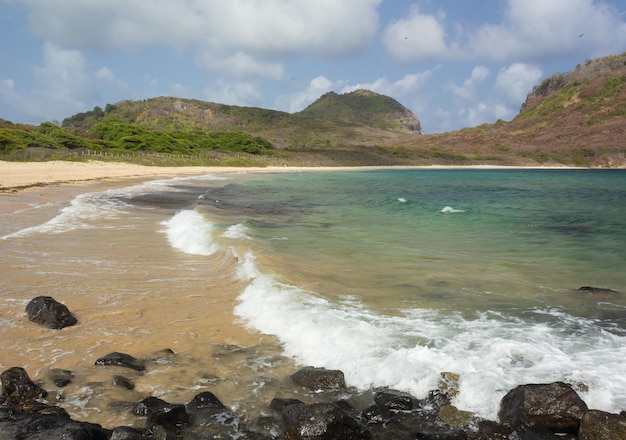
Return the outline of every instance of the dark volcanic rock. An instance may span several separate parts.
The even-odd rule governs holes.
[[[270,408],[276,411],[281,412],[286,407],[290,405],[297,404],[303,404],[305,403],[299,400],[300,399],[284,398],[273,398],[270,404]]]
[[[0,379],[2,386],[2,392],[0,395],[0,404],[7,405],[16,405],[26,403],[41,397],[45,397],[47,392],[34,383],[23,368],[19,367],[13,367],[0,373]]]
[[[113,352],[108,354],[103,357],[96,360],[94,365],[112,365],[124,367],[133,369],[133,370],[141,372],[145,370],[144,363],[130,355],[122,353],[117,352]]]
[[[576,432],[581,419],[588,409],[586,404],[570,386],[562,382],[556,382],[549,384],[535,384],[521,385],[512,390],[503,397],[500,404],[499,417],[501,422],[515,429],[524,426],[541,425],[557,432]]]
[[[343,440],[372,439],[371,433],[356,419],[333,404],[329,403],[317,403],[312,405],[296,404],[285,407],[282,414],[285,425],[285,438],[289,440]]]
[[[135,385],[131,380],[123,376],[117,375],[115,375],[112,380],[113,385],[130,390],[134,389]]]
[[[194,412],[200,410],[223,410],[228,408],[212,393],[207,391],[196,395],[186,406],[188,412]]]
[[[77,319],[73,316],[65,305],[58,302],[51,297],[47,296],[40,296],[31,300],[26,307],[26,313],[28,314],[29,320],[38,324],[47,326],[52,329],[61,329],[68,326],[72,326],[77,323]]]
[[[187,423],[189,419],[184,405],[178,404],[172,404],[155,397],[149,397],[142,400],[135,408],[134,413],[140,415],[146,415],[148,418],[148,426],[161,425],[168,427],[174,427],[181,426]]]
[[[603,411],[595,410],[589,410],[583,417],[580,423],[580,427],[578,435],[580,440],[592,440],[615,439],[626,439],[626,416],[622,415],[608,413]]]
[[[13,409],[2,408],[0,419],[0,439],[5,440],[35,440],[68,439],[103,440],[109,439],[111,433],[99,425],[71,420],[67,412],[61,408],[36,402],[19,405]]]
[[[294,382],[311,390],[323,390],[340,389],[346,387],[344,375],[342,371],[338,370],[329,370],[322,368],[317,368],[309,366],[301,369],[292,375],[291,377]]]
[[[375,398],[376,404],[384,406],[392,410],[401,411],[410,411],[418,408],[419,404],[418,400],[410,394],[396,390],[388,389],[376,393]]]
[[[589,286],[583,286],[577,289],[577,291],[585,293],[591,295],[595,295],[599,294],[603,295],[610,294],[615,294],[619,293],[618,291],[608,288],[604,288]]]

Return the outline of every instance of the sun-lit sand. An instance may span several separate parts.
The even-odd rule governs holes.
[[[196,166],[180,167],[168,167],[146,166],[126,163],[93,161],[85,162],[52,161],[46,162],[12,162],[0,161],[0,193],[12,193],[23,190],[38,188],[49,185],[72,184],[102,180],[116,180],[136,178],[181,175],[197,175],[213,173],[260,172],[274,172],[371,169],[380,167],[248,167],[244,168],[234,167],[200,167]],[[422,167],[400,166],[393,168],[420,168],[424,169],[443,168],[516,168],[514,167],[488,166],[461,166],[455,167],[434,165]]]

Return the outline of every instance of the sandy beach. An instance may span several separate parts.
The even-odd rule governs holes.
[[[243,168],[235,167],[200,167],[196,166],[178,167],[166,167],[146,166],[127,163],[94,161],[82,162],[57,161],[41,162],[12,162],[0,161],[0,193],[13,193],[30,189],[35,189],[50,185],[75,184],[105,180],[117,180],[179,175],[196,175],[212,173],[277,172],[372,169],[389,167],[248,167]],[[393,168],[403,169],[412,168],[418,169],[451,168],[465,169],[472,168],[519,168],[514,167],[482,165],[474,166],[397,166]]]
[[[0,192],[6,193],[42,187],[47,185],[74,184],[91,181],[179,175],[189,175],[211,173],[242,172],[242,168],[226,167],[154,167],[125,163],[115,163],[95,161],[83,162],[56,161],[42,162],[12,162],[0,161]],[[245,171],[272,170],[268,167],[255,169],[245,168]]]

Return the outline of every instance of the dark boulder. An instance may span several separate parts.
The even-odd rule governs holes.
[[[133,390],[135,386],[134,382],[131,380],[123,376],[117,375],[115,375],[112,380],[113,385],[119,387],[124,388],[128,390]]]
[[[626,439],[626,416],[619,414],[613,414],[597,410],[589,410],[583,417],[581,421],[578,436],[580,440],[593,440],[616,439]]]
[[[411,395],[407,393],[391,389],[381,391],[377,392],[374,399],[376,404],[384,406],[392,410],[401,411],[411,411],[419,408],[419,401]]]
[[[145,415],[148,419],[148,426],[159,425],[170,427],[178,427],[187,423],[189,418],[187,414],[185,406],[180,404],[172,404],[155,397],[148,397],[138,403],[133,412],[138,415]]]
[[[211,410],[214,411],[222,411],[228,408],[212,393],[207,391],[197,394],[186,406],[187,411],[191,413],[201,411]]]
[[[309,366],[301,369],[291,376],[292,380],[298,384],[313,391],[322,390],[330,390],[346,388],[345,379],[343,372],[339,370],[330,370],[322,368],[317,368]]]
[[[0,420],[0,439],[5,440],[20,440],[24,439],[33,440],[66,439],[105,440],[110,439],[110,432],[99,425],[90,423],[71,420],[67,412],[61,408],[37,402],[24,403],[4,413]]]
[[[47,392],[34,383],[23,368],[19,367],[13,367],[0,373],[0,379],[2,386],[2,391],[0,394],[0,404],[9,405],[17,405],[29,402],[41,397],[45,397]]]
[[[26,307],[26,313],[28,314],[29,320],[38,324],[46,326],[52,329],[61,329],[65,327],[72,326],[77,323],[77,319],[73,316],[65,305],[58,302],[53,298],[48,296],[40,296],[31,300]]]
[[[111,365],[124,367],[132,369],[139,372],[143,372],[145,369],[144,363],[130,355],[122,353],[117,352],[113,352],[108,354],[103,357],[96,360],[94,365]]]
[[[298,399],[288,398],[273,398],[270,404],[270,408],[276,411],[281,412],[286,407],[290,405],[297,404],[303,404],[305,403]]]
[[[372,439],[371,432],[355,418],[331,403],[316,403],[311,405],[297,404],[288,406],[283,409],[282,416],[285,427],[285,438],[289,440],[351,440]]]
[[[504,396],[500,403],[499,416],[501,422],[515,429],[523,426],[542,425],[556,432],[577,432],[580,421],[583,416],[588,410],[587,405],[570,386],[562,382],[555,382],[548,384],[535,384],[521,385],[512,390]]]
[[[615,290],[608,288],[597,287],[589,286],[583,286],[577,289],[580,292],[585,293],[589,295],[607,295],[618,294],[619,292]]]

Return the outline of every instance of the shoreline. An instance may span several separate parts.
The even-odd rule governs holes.
[[[14,194],[20,192],[39,189],[46,186],[67,185],[78,185],[98,181],[124,180],[131,179],[167,176],[236,173],[259,172],[294,172],[317,171],[348,171],[384,169],[421,169],[425,170],[442,169],[558,169],[589,169],[587,168],[561,166],[527,167],[487,165],[461,165],[457,166],[443,165],[413,166],[344,166],[330,167],[326,166],[316,167],[280,167],[276,166],[260,167],[229,167],[193,166],[167,167],[149,166],[118,162],[106,162],[96,161],[80,162],[60,161],[38,162],[12,162],[0,161],[0,194]]]

